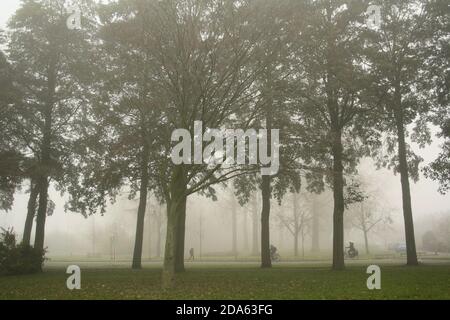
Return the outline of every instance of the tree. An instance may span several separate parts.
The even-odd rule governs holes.
[[[300,235],[302,242],[302,257],[304,258],[305,251],[304,248],[305,236],[308,231],[308,226],[311,219],[311,214],[306,208],[299,206],[300,193],[293,192],[292,195],[292,209],[292,215],[286,217],[283,213],[278,214],[278,217],[291,234],[294,240],[294,255],[298,257],[298,239]]]
[[[381,207],[379,203],[374,203],[373,199],[367,200],[360,203],[350,210],[352,226],[362,231],[364,236],[365,250],[367,255],[370,253],[369,248],[369,233],[382,224],[391,224],[392,220],[389,214],[386,209]]]
[[[24,179],[29,179],[30,183],[29,191],[30,195],[27,207],[27,214],[25,222],[22,243],[26,245],[30,245],[31,234],[33,223],[35,216],[38,197],[38,190],[36,182],[37,160],[21,153],[26,149],[26,145],[30,138],[23,130],[20,130],[20,105],[24,96],[23,97],[20,90],[14,83],[17,77],[3,52],[0,52],[0,68],[1,72],[0,85],[1,89],[0,96],[0,121],[2,142],[0,140],[0,175],[1,179],[0,186],[0,208],[6,210],[10,210],[13,203],[15,191],[20,188]]]
[[[252,254],[256,256],[257,256],[260,251],[259,247],[259,218],[258,220],[259,216],[258,193],[254,192],[251,199],[251,204],[252,226]]]
[[[438,241],[435,235],[432,231],[427,231],[423,236],[422,238],[423,248],[425,251],[436,252],[438,251]]]
[[[361,61],[362,40],[359,26],[362,21],[365,10],[364,3],[360,1],[318,1],[305,4],[306,14],[298,32],[300,39],[296,43],[293,58],[297,63],[292,76],[293,95],[298,103],[294,115],[304,143],[305,156],[302,160],[302,166],[308,170],[307,178],[315,189],[323,189],[323,179],[332,186],[334,203],[333,216],[333,270],[344,270],[344,221],[345,199],[344,189],[346,184],[345,175],[353,172],[361,156],[368,155],[370,150],[378,143],[378,135],[370,124],[373,120],[371,109],[364,101],[363,94],[366,81]]]
[[[156,216],[156,233],[157,237],[156,246],[156,255],[158,258],[161,257],[162,242],[163,224],[164,217],[163,212],[163,204],[161,202],[155,212]]]
[[[172,285],[175,273],[184,271],[184,239],[187,196],[197,192],[214,196],[215,192],[212,186],[242,174],[240,168],[231,168],[218,164],[209,164],[194,160],[182,151],[186,157],[181,164],[174,164],[170,159],[172,151],[172,133],[176,130],[180,130],[187,136],[194,137],[200,129],[202,138],[207,128],[219,128],[226,124],[232,127],[247,128],[246,123],[253,119],[247,118],[243,121],[234,121],[232,115],[239,114],[243,106],[251,103],[254,93],[251,87],[255,77],[255,71],[246,67],[257,49],[252,39],[263,33],[252,34],[246,23],[253,6],[240,0],[239,5],[229,1],[210,2],[173,0],[164,2],[155,2],[152,7],[156,17],[147,24],[151,31],[149,44],[154,62],[151,70],[158,81],[156,89],[164,100],[162,104],[164,108],[161,129],[158,135],[159,147],[155,157],[154,173],[158,190],[167,204],[167,227],[163,279],[164,285]]]
[[[418,265],[415,240],[410,188],[410,178],[417,182],[418,176],[418,166],[422,159],[413,153],[407,143],[408,127],[415,122],[415,126],[410,140],[417,142],[422,146],[430,141],[430,135],[426,120],[429,115],[429,111],[436,105],[432,98],[434,90],[429,86],[430,82],[426,76],[429,63],[428,49],[432,42],[432,31],[427,25],[427,21],[431,18],[427,9],[425,1],[415,1],[394,0],[390,1],[377,1],[373,3],[380,6],[382,15],[382,22],[378,29],[369,32],[366,43],[367,61],[367,72],[372,78],[373,101],[377,104],[382,121],[382,129],[388,140],[387,152],[396,155],[392,158],[385,156],[380,163],[400,173],[407,254],[407,264],[411,266]]]
[[[236,260],[238,255],[237,240],[237,236],[238,230],[237,231],[238,224],[237,226],[238,220],[237,222],[238,214],[238,202],[232,189],[232,182],[229,187],[225,190],[227,195],[226,202],[226,206],[227,212],[231,210],[231,252],[233,256],[234,256]]]
[[[30,195],[27,207],[27,214],[25,222],[22,243],[26,245],[30,245],[31,234],[33,223],[35,216],[38,197],[38,190],[36,182],[37,160],[23,153],[30,138],[26,133],[16,126],[20,121],[21,116],[20,111],[20,107],[23,97],[18,86],[13,84],[16,81],[13,68],[8,62],[4,54],[0,51],[0,66],[1,72],[0,85],[1,89],[0,96],[1,131],[2,141],[0,141],[0,175],[1,179],[0,184],[0,208],[6,210],[10,210],[13,203],[15,191],[20,188],[24,179],[29,179],[29,191]]]
[[[313,187],[308,190],[310,192],[311,206],[311,228],[310,226],[311,234],[311,252],[316,253],[320,252],[320,243],[322,227],[322,221],[324,218],[324,209],[332,200],[329,190],[323,191],[319,191],[320,189],[314,189],[314,182],[309,186]]]
[[[256,49],[252,43],[245,40],[250,38],[247,28],[241,28],[249,9],[245,6],[231,7],[224,2],[214,3],[175,1],[162,2],[152,1],[124,1],[106,7],[101,35],[104,46],[104,60],[111,73],[101,76],[99,83],[105,87],[93,89],[103,94],[93,110],[91,122],[99,122],[89,132],[89,138],[80,145],[80,162],[85,163],[84,180],[73,182],[71,207],[82,212],[95,212],[99,207],[104,210],[106,196],[114,198],[120,188],[130,182],[132,195],[139,189],[141,204],[138,211],[134,266],[138,267],[141,249],[145,193],[148,188],[153,188],[157,196],[163,199],[167,206],[167,227],[165,265],[166,275],[184,270],[184,230],[187,196],[199,191],[214,196],[214,190],[211,186],[231,178],[239,173],[239,169],[188,162],[176,165],[170,161],[172,150],[172,133],[176,130],[184,130],[193,136],[197,123],[202,122],[201,135],[205,133],[207,127],[216,128],[226,123],[231,123],[230,117],[251,101],[252,93],[250,89],[254,71],[244,68]],[[97,185],[97,192],[92,194],[87,186]],[[153,152],[149,154],[150,146]]]
[[[16,134],[23,146],[22,153],[37,161],[34,171],[36,186],[39,196],[36,224],[35,248],[42,250],[44,246],[45,222],[48,211],[48,190],[51,178],[62,187],[64,181],[62,168],[70,165],[70,141],[73,137],[73,133],[70,129],[74,119],[79,114],[80,104],[85,102],[85,93],[83,85],[89,77],[89,54],[88,27],[84,30],[70,30],[65,26],[68,15],[62,1],[55,0],[41,1],[24,1],[7,26],[11,32],[8,44],[9,59],[17,76],[17,83],[24,101],[16,105],[16,111],[19,115],[14,123]],[[88,15],[90,5],[89,1],[83,1],[84,11]],[[30,191],[30,205],[34,202],[35,192]]]
[[[312,219],[311,227],[312,241],[311,252],[319,252],[320,250],[320,211],[318,202],[315,195],[314,197],[313,195],[312,202],[312,216],[311,221]]]
[[[272,129],[279,130],[276,136],[277,142],[267,150],[272,157],[276,157],[280,167],[278,171],[254,176],[247,176],[237,180],[239,187],[239,196],[242,203],[250,201],[250,190],[261,190],[261,231],[260,242],[261,268],[271,268],[270,245],[270,223],[271,201],[274,197],[279,203],[289,188],[298,189],[300,183],[296,159],[300,157],[300,146],[289,113],[292,109],[289,99],[291,89],[287,80],[291,71],[291,66],[288,58],[290,54],[290,24],[294,18],[293,13],[297,7],[288,1],[282,1],[275,3],[268,1],[262,1],[257,14],[260,18],[254,26],[255,30],[268,30],[265,37],[260,40],[263,44],[259,53],[255,56],[254,68],[260,68],[261,72],[257,77],[254,85],[260,93],[259,99],[256,106],[254,128],[264,128],[268,133],[268,140],[272,141]],[[255,243],[258,235],[253,231],[253,253],[257,253],[257,247]],[[257,230],[256,213],[254,213],[253,230]],[[254,203],[256,195],[252,195]],[[262,166],[266,171],[269,167]]]
[[[129,198],[134,198],[139,192],[139,204],[137,210],[136,229],[132,268],[137,269],[141,268],[145,216],[149,191],[154,187],[151,172],[151,149],[155,147],[155,135],[159,128],[158,123],[160,116],[161,102],[158,98],[158,93],[154,89],[156,80],[152,74],[152,57],[149,50],[148,20],[152,20],[151,3],[139,0],[127,0],[100,6],[98,12],[102,25],[97,34],[100,45],[98,49],[99,62],[96,71],[97,85],[91,88],[99,93],[87,115],[80,124],[83,128],[76,147],[79,161],[84,164],[81,174],[82,179],[74,179],[71,184],[70,191],[71,196],[69,210],[78,211],[85,215],[94,214],[99,210],[104,213],[108,198],[113,202],[122,187],[128,186]],[[96,192],[91,192],[92,186],[96,186]]]

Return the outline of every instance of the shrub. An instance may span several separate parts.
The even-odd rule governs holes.
[[[45,259],[45,250],[39,250],[24,244],[17,244],[16,235],[12,229],[7,230],[2,228],[0,235],[0,275],[12,275],[36,273],[42,271],[42,266]]]

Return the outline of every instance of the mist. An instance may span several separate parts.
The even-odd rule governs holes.
[[[129,261],[133,253],[134,236],[136,221],[137,200],[129,200],[125,192],[115,203],[108,206],[105,215],[97,214],[86,218],[75,212],[66,212],[64,206],[66,198],[54,190],[49,195],[56,205],[54,213],[47,221],[47,233],[45,245],[48,249],[48,257],[53,258],[75,257],[89,259],[114,260],[114,250],[116,259]],[[190,248],[194,248],[197,257],[220,260],[235,260],[232,250],[232,215],[229,202],[232,198],[227,190],[218,187],[217,201],[197,195],[189,197],[186,224],[186,259]],[[380,192],[377,201],[392,213],[393,222],[389,229],[378,231],[370,236],[371,247],[376,251],[385,251],[391,243],[404,243],[404,236],[400,185],[399,178],[386,169],[375,170],[372,159],[364,159],[359,167],[359,171],[371,180]],[[450,197],[437,192],[438,184],[422,176],[420,180],[411,186],[413,197],[413,210],[419,248],[421,247],[422,237],[427,231],[432,230],[439,217],[450,215]],[[144,237],[143,259],[158,261],[164,252],[165,214],[165,205],[160,205],[154,197],[150,197],[150,204],[146,214]],[[331,260],[332,238],[332,196],[329,189],[323,195],[306,194],[317,198],[320,214],[320,257]],[[238,257],[252,255],[252,219],[253,209],[250,204],[241,207],[237,202],[237,239]],[[0,212],[0,227],[5,228],[14,228],[20,238],[26,215],[27,193],[23,192],[25,185],[10,212]],[[294,256],[294,238],[275,214],[271,218],[271,241],[284,256]],[[348,223],[345,238],[354,242],[362,249],[364,245],[363,234]],[[425,160],[432,161],[439,151],[438,141],[429,147],[416,150]],[[158,226],[156,214],[160,214],[162,218],[160,247],[159,254],[157,247],[158,240],[157,231]],[[271,206],[275,212],[281,211],[289,216],[289,209],[285,209],[273,200]],[[305,246],[307,253],[311,253],[312,239],[309,231],[305,239]],[[306,210],[311,211],[310,200],[300,199]],[[290,205],[290,194],[282,200],[282,204]],[[261,203],[259,198],[257,212],[260,220]],[[258,246],[260,241],[258,228]],[[258,259],[258,252],[253,258]]]

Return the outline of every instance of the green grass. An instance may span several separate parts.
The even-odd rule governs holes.
[[[366,266],[349,266],[345,271],[333,272],[328,266],[320,265],[311,266],[289,265],[277,265],[273,268],[263,270],[253,265],[236,265],[230,266],[189,266],[186,272],[178,276],[175,289],[165,291],[161,289],[161,272],[159,268],[153,267],[135,271],[124,268],[109,269],[82,268],[82,289],[71,291],[66,288],[66,276],[64,268],[49,268],[43,274],[32,275],[0,277],[0,299],[195,299],[364,299],[450,299],[450,265],[422,265],[418,267],[395,266],[389,265],[381,266],[382,290],[369,291],[366,286]]]

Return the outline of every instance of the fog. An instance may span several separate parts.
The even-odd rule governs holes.
[[[125,191],[114,204],[109,205],[104,215],[99,214],[85,218],[79,213],[65,212],[64,205],[67,198],[52,189],[49,196],[56,204],[54,214],[47,219],[45,244],[50,258],[71,256],[98,257],[117,259],[130,259],[133,250],[136,222],[137,200],[129,200]],[[217,201],[195,195],[188,198],[186,228],[186,255],[190,248],[194,248],[197,256],[223,256],[232,258],[232,218],[230,206],[230,193],[219,189]],[[391,211],[393,223],[389,226],[390,230],[380,230],[369,235],[371,248],[382,250],[387,248],[389,243],[404,242],[400,178],[386,169],[376,170],[371,160],[366,159],[359,165],[359,172],[368,177],[380,192],[377,198],[379,206]],[[416,225],[416,238],[420,249],[423,234],[439,221],[439,216],[450,213],[450,195],[442,195],[438,193],[438,183],[427,179],[422,176],[419,182],[411,185],[413,212]],[[165,208],[151,198],[146,214],[143,259],[160,256],[164,253],[164,224]],[[256,209],[247,204],[243,207],[238,206],[237,221],[237,247],[238,255],[247,255],[253,252],[252,211]],[[293,254],[293,237],[277,217],[277,212],[288,214],[288,208],[280,207],[273,199],[271,219],[271,242],[279,248],[281,255],[289,256]],[[320,209],[320,251],[331,257],[332,233],[332,200],[328,190],[317,198]],[[8,212],[0,212],[0,228],[14,228],[20,238],[22,234],[28,197],[26,191],[28,186],[24,185],[17,195],[13,209]],[[433,144],[423,149],[413,145],[414,151],[424,158],[423,166],[434,160],[439,153],[441,140],[434,139]],[[0,14],[0,28],[4,28],[8,19],[18,7],[20,0],[2,0],[2,10]],[[345,240],[355,242],[358,247],[363,247],[363,234],[347,223]],[[311,233],[307,232],[304,245],[308,253],[311,248]],[[300,206],[305,205],[304,210],[310,210],[310,204],[301,197]],[[161,237],[158,241],[158,217],[160,213],[162,217],[160,229]],[[283,201],[283,205],[289,206],[289,194]],[[259,215],[261,209],[259,200],[257,211]]]
[[[136,224],[137,200],[128,200],[126,192],[119,196],[116,203],[109,205],[104,215],[99,214],[86,218],[78,213],[64,211],[65,198],[53,189],[49,197],[56,203],[54,214],[47,219],[45,244],[48,249],[48,257],[56,259],[66,257],[130,260],[132,256]],[[232,251],[232,220],[231,205],[232,197],[229,190],[218,187],[218,201],[196,195],[189,197],[187,208],[185,251],[187,256],[190,248],[194,248],[196,257],[223,257],[223,259],[234,259]],[[393,223],[383,230],[377,230],[369,235],[371,251],[385,251],[391,243],[404,243],[403,223],[399,177],[384,169],[376,171],[371,160],[367,159],[359,165],[359,172],[371,181],[372,189],[377,190],[377,202],[382,209],[390,212]],[[438,185],[422,176],[418,183],[411,185],[417,244],[421,248],[422,237],[424,233],[435,228],[441,216],[450,216],[450,196],[437,193]],[[165,216],[165,207],[160,205],[152,196],[146,215],[144,238],[143,259],[156,258],[163,255],[164,250]],[[278,218],[279,213],[289,216],[291,208],[291,194],[284,197],[281,208],[276,200],[272,200],[271,229],[271,241],[280,251],[280,255],[293,256],[294,244],[293,236]],[[325,258],[331,256],[332,236],[332,197],[329,190],[316,197],[320,215],[320,253]],[[253,225],[252,216],[254,209],[251,203],[241,208],[237,203],[237,245],[238,257],[251,255],[253,250]],[[21,238],[26,213],[27,195],[25,186],[17,195],[12,211],[0,213],[0,227],[5,228],[13,228]],[[346,222],[345,242],[354,241],[357,247],[363,249],[364,245],[362,232]],[[432,160],[439,148],[434,145],[418,151],[426,162]],[[303,195],[310,196],[302,190],[299,202],[301,210],[311,211],[311,201],[305,199]],[[308,221],[304,246],[307,253],[311,251],[311,227]],[[158,252],[158,214],[162,216],[160,247]],[[257,212],[260,216],[261,204],[259,198]],[[299,247],[303,246],[300,238]],[[258,246],[260,241],[258,229]]]

